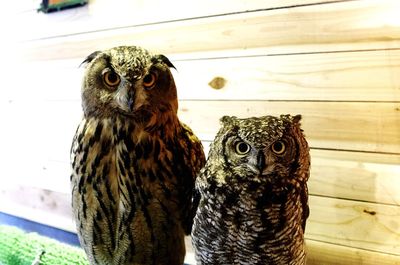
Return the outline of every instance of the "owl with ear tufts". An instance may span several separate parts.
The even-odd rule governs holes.
[[[310,163],[309,148],[300,126],[301,116],[280,115],[280,117],[268,116],[242,119],[226,116],[221,119],[222,125],[211,146],[205,167],[201,170],[196,182],[196,188],[201,197],[192,229],[192,238],[197,264],[201,265],[224,264],[258,264],[293,265],[305,264],[306,257],[304,239],[306,220],[309,214],[307,181],[309,177]]]
[[[82,88],[82,98],[83,118],[77,129],[71,148],[71,167],[72,206],[80,242],[88,257],[90,264],[163,264],[182,265],[185,254],[184,236],[190,234],[193,220],[197,205],[193,198],[195,178],[205,161],[202,145],[191,129],[180,121],[177,116],[178,103],[176,87],[170,69],[173,65],[165,56],[152,54],[142,48],[134,46],[121,46],[102,51],[95,52],[88,56],[84,62],[86,68]]]

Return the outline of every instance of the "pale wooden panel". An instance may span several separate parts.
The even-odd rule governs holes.
[[[371,154],[367,153],[346,152],[340,151],[316,150],[311,150],[311,175],[308,183],[310,194],[356,200],[390,204],[400,206],[400,195],[399,191],[400,183],[400,155],[373,154],[374,161],[368,161]]]
[[[307,250],[307,265],[350,265],[348,264],[355,265],[361,264],[366,265],[400,265],[400,256],[396,255],[385,254],[373,251],[371,251],[332,244],[311,240],[306,240]]]
[[[178,70],[174,71],[180,99],[230,99],[245,100],[243,99],[289,100],[381,101],[400,101],[400,50],[383,50],[377,51],[313,54],[282,56],[266,56],[212,59],[180,61],[173,62]],[[221,84],[222,88],[217,87],[211,82],[217,78],[222,78],[226,81],[225,85]]]
[[[306,233],[305,238],[346,246],[392,254],[400,255],[400,206],[394,206],[361,202],[314,196],[310,196],[310,216],[307,222]]]
[[[19,64],[12,61],[7,65],[0,65],[0,69],[4,67],[3,71],[7,73],[8,78],[4,80],[3,87],[13,88],[11,89],[4,89],[2,95],[2,100],[15,101],[43,101],[54,100],[58,101],[75,100],[80,100],[81,96],[81,86],[83,75],[85,70],[83,66],[79,67],[84,58],[79,59],[56,61],[39,61]],[[10,71],[10,69],[18,69],[18,71]]]
[[[121,0],[117,1],[97,0],[91,0],[89,4],[81,8],[76,8],[48,14],[41,13],[37,13],[36,9],[40,6],[39,1],[23,1],[25,5],[21,5],[20,1],[12,1],[11,6],[7,8],[7,11],[12,14],[15,21],[29,21],[29,30],[24,27],[22,23],[15,23],[19,32],[18,39],[26,40],[89,32],[103,30],[112,28],[163,22],[166,21],[188,19],[192,18],[258,10],[276,8],[292,7],[292,6],[334,2],[334,0],[326,0],[322,1],[314,0],[272,0],[266,1],[258,0],[254,1],[236,0],[232,0],[228,3],[224,1],[220,1],[216,2],[211,0],[195,1],[172,0],[168,1],[158,0],[145,1],[137,0]]]
[[[210,50],[243,49],[262,47],[269,47],[269,53],[292,53],[337,50],[351,50],[358,49],[399,47],[400,39],[400,30],[397,11],[400,7],[400,2],[393,0],[367,0],[365,1],[354,1],[323,5],[316,5],[286,9],[281,9],[213,17],[174,22],[122,28],[100,32],[94,32],[81,35],[71,35],[63,37],[24,43],[17,47],[23,60],[38,60],[64,58],[82,57],[93,51],[119,45],[138,45],[143,46],[155,52],[170,53],[177,53]]]
[[[43,187],[54,190],[64,190],[69,187],[69,180],[70,172],[68,164],[70,147],[74,133],[81,118],[81,107],[79,101],[66,102],[29,101],[0,102],[0,116],[3,126],[0,132],[0,160],[6,162],[2,164],[3,174],[0,175],[0,183],[8,183],[16,182],[39,187],[45,183]]]
[[[17,185],[14,186],[10,185],[2,185],[0,189],[0,212],[6,213],[12,215],[47,225],[72,232],[76,232],[75,224],[73,220],[71,204],[71,196],[65,193],[61,193],[49,190]]]
[[[172,60],[178,71],[172,70],[175,77],[178,90],[178,95],[181,100],[194,99],[223,100],[307,100],[352,101],[400,101],[400,50],[391,50],[296,55],[284,56],[257,56],[241,57],[250,51],[236,53],[237,58],[213,58],[199,59],[210,54],[192,54],[191,60],[185,59]],[[2,95],[3,99],[15,100],[19,99],[42,100],[79,100],[81,81],[84,68],[79,66],[84,58],[72,60],[58,60],[33,62],[16,65],[20,71],[11,72],[3,83],[8,82],[8,86],[18,88],[5,90]],[[216,78],[222,78],[227,81],[221,89],[213,89],[210,84]],[[18,76],[24,72],[24,79]]]
[[[234,115],[241,117],[268,115],[278,115],[287,113],[294,114],[303,114],[302,124],[309,142],[312,147],[331,149],[356,150],[378,152],[400,153],[400,103],[359,103],[337,102],[290,102],[244,101],[181,101],[179,114],[182,120],[190,125],[197,134],[204,140],[212,140],[219,127],[219,118],[224,115]]]
[[[331,150],[311,149],[312,154],[320,159],[329,159],[345,161],[354,161],[363,162],[371,164],[386,164],[390,166],[396,165],[400,165],[400,154],[382,154],[363,152],[355,152],[339,150]]]

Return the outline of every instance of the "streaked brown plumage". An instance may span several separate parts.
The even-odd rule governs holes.
[[[91,54],[85,61],[87,65],[82,88],[82,103],[84,115],[72,143],[71,154],[72,173],[71,178],[73,207],[79,238],[91,264],[182,264],[185,256],[184,235],[190,233],[196,206],[192,201],[195,176],[205,162],[201,143],[188,127],[179,121],[177,114],[178,103],[175,84],[169,68],[173,66],[164,55],[152,55],[143,48],[132,46],[122,46]]]
[[[225,265],[252,264],[296,265],[305,264],[305,254],[304,235],[306,220],[309,214],[307,182],[309,175],[310,163],[309,148],[300,127],[300,116],[281,115],[280,117],[267,116],[255,118],[240,119],[226,116],[221,119],[222,126],[211,146],[206,165],[201,171],[196,181],[196,188],[201,196],[192,231],[192,240],[198,265],[227,264]]]

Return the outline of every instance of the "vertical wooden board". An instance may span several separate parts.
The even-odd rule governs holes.
[[[310,216],[307,222],[306,234],[305,238],[335,244],[391,254],[400,255],[400,207],[378,204],[328,198],[317,196],[310,196],[309,205],[310,203]]]

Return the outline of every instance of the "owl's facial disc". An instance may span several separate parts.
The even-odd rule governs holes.
[[[108,91],[114,92],[114,99],[116,102],[118,107],[124,111],[129,112],[133,111],[133,109],[135,98],[135,91],[133,87],[131,82],[116,72],[111,68],[107,67],[101,72],[102,76],[104,85],[106,86]]]
[[[142,106],[146,104],[147,100],[147,95],[148,91],[154,87],[156,83],[157,77],[156,73],[152,72],[146,75],[134,76],[135,77],[129,76],[127,77],[123,74],[120,75],[107,67],[103,72],[103,83],[109,88],[107,89],[113,91],[114,99],[117,108],[118,108],[127,114],[131,114]]]

